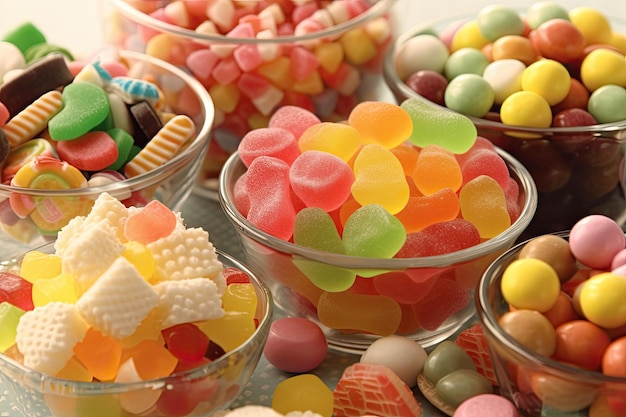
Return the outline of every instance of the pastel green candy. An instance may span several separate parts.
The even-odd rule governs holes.
[[[26,22],[19,26],[18,26],[11,31],[5,34],[2,40],[14,44],[25,56],[27,50],[35,45],[45,43],[46,39],[45,35],[34,25],[30,22]]]
[[[406,231],[402,223],[382,206],[377,204],[370,204],[359,208],[349,217],[344,226],[343,235],[343,241],[348,255],[354,256],[374,258],[392,258],[402,247],[406,240]]]
[[[70,61],[74,61],[74,57],[70,51],[60,46],[46,43],[42,43],[40,44],[34,45],[27,49],[24,55],[27,63],[33,62],[46,56],[53,53],[58,53],[63,55]]]
[[[26,312],[6,301],[1,303],[0,304],[0,353],[4,353],[8,348],[15,344],[16,329],[20,318]]]
[[[466,369],[458,369],[442,377],[437,383],[435,388],[440,398],[446,403],[454,407],[458,407],[462,402],[474,396],[493,393],[493,388],[489,380],[477,371]]]
[[[569,21],[569,14],[567,9],[558,3],[550,1],[540,1],[532,4],[528,9],[526,13],[525,20],[531,29],[536,29],[543,23],[549,20],[556,19],[556,18]]]
[[[426,379],[434,385],[435,385],[445,376],[455,371],[462,369],[477,371],[476,366],[467,352],[461,347],[454,342],[448,340],[440,343],[430,352],[424,364],[423,373]]]
[[[475,126],[470,119],[462,114],[451,111],[426,100],[417,98],[410,98],[401,103],[401,107],[410,115],[414,126],[412,134],[409,138],[409,141],[419,147],[424,147],[435,144],[440,146],[454,153],[459,154],[467,152],[476,141],[477,131]]]
[[[503,36],[510,35],[523,35],[524,31],[524,23],[519,13],[513,8],[501,5],[489,5],[480,10],[477,16],[477,24],[481,34],[489,41],[492,42]]]
[[[444,74],[448,80],[452,80],[459,75],[468,73],[482,76],[485,69],[489,64],[490,62],[486,55],[478,49],[469,47],[465,47],[453,52],[446,61],[444,67]]]
[[[100,87],[94,84],[86,82],[72,82],[64,88],[62,93],[63,107],[49,122],[48,126],[50,135],[53,139],[58,141],[74,139],[81,136],[90,131],[107,119],[110,109],[106,92]]]
[[[461,74],[450,81],[444,93],[444,98],[445,106],[449,109],[465,115],[480,118],[487,114],[495,102],[495,93],[491,84],[481,76],[476,74]]]
[[[601,87],[592,92],[588,101],[588,110],[594,117],[598,123],[610,123],[626,120],[626,89],[621,86],[610,84]]]
[[[332,218],[325,210],[315,207],[309,207],[301,210],[296,216],[294,230],[294,243],[309,248],[337,254],[346,254],[346,250]],[[293,259],[294,263],[309,280],[319,288],[328,292],[343,292],[352,286],[356,278],[356,272],[306,259]]]
[[[118,158],[113,164],[106,168],[107,169],[116,171],[123,167],[125,163],[129,160],[129,156],[132,148],[134,144],[134,139],[131,134],[120,128],[113,128],[106,131],[116,144],[118,151]]]

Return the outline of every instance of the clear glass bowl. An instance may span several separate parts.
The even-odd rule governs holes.
[[[212,141],[200,175],[197,190],[199,194],[215,199],[219,173],[227,157],[237,149],[240,140],[249,130],[265,126],[273,111],[282,105],[296,105],[310,109],[325,121],[344,118],[359,100],[377,97],[384,86],[381,75],[384,54],[393,37],[388,12],[394,4],[394,0],[366,0],[367,10],[348,20],[311,33],[247,38],[208,33],[163,22],[149,14],[155,9],[174,3],[170,0],[156,3],[152,0],[107,0],[109,6],[105,20],[105,39],[107,43],[153,55],[176,65],[195,75],[211,93],[216,105],[216,118]],[[274,51],[259,67],[231,67],[225,80],[209,69],[232,62],[235,48],[250,45]],[[303,55],[315,60],[323,55],[334,55],[327,67],[318,66],[303,78],[292,74],[292,50],[305,51]],[[206,56],[202,73],[192,70],[187,58],[196,54],[209,54],[215,51],[222,57],[216,62]],[[240,75],[251,75],[256,77],[258,84],[266,84],[267,90],[256,97],[249,88],[239,86],[238,82],[246,82]],[[150,42],[168,44],[167,48],[156,48]],[[365,40],[351,44],[352,37]]]
[[[608,401],[620,402],[626,412],[626,378],[605,376],[600,373],[578,368],[532,353],[504,331],[498,323],[500,316],[509,310],[509,305],[503,298],[500,287],[503,272],[509,264],[517,258],[520,251],[526,242],[522,242],[513,247],[493,262],[486,270],[478,285],[476,301],[478,316],[488,343],[501,394],[514,402],[524,417],[539,417],[547,415],[610,416],[614,414],[588,414],[588,408],[595,400],[599,404]],[[569,232],[559,232],[555,235],[565,238],[569,237]]]
[[[500,123],[498,115],[489,113],[485,118],[469,117],[477,127],[478,133],[512,155],[528,169],[536,183],[539,194],[539,201],[535,218],[525,233],[525,237],[569,229],[581,218],[590,214],[603,214],[616,220],[622,225],[626,224],[626,206],[624,198],[624,184],[626,176],[623,163],[626,138],[626,121],[579,127],[545,128],[527,128]],[[387,52],[383,69],[383,76],[398,104],[408,98],[425,99],[409,87],[399,76],[395,68],[394,59],[401,46],[416,35],[424,33],[441,33],[459,23],[476,19],[478,11],[450,16],[416,25],[398,36]],[[626,20],[610,18],[614,29],[626,33]],[[568,9],[578,5],[589,5],[575,1],[567,4]]]
[[[239,347],[206,365],[158,379],[134,383],[113,383],[79,382],[55,378],[29,369],[7,356],[0,354],[0,378],[3,390],[0,396],[11,402],[11,417],[131,417],[137,415],[148,417],[208,417],[215,411],[227,408],[240,394],[251,377],[259,361],[269,332],[273,310],[272,296],[270,290],[252,270],[236,259],[218,250],[219,259],[225,267],[233,267],[245,272],[254,286],[258,298],[257,313],[258,326],[254,333]],[[161,412],[155,407],[136,415],[121,408],[120,399],[127,401],[144,396],[151,398],[162,395],[168,391],[180,405],[180,410],[184,410],[187,401],[198,401],[198,397],[202,398],[193,410],[174,414]],[[20,258],[0,263],[0,271],[11,271],[18,267]],[[54,253],[53,243],[37,249],[49,253]]]
[[[521,214],[514,224],[500,235],[470,248],[443,255],[420,258],[404,258],[380,259],[333,254],[300,246],[269,235],[251,224],[234,206],[234,184],[246,169],[236,152],[229,158],[221,174],[219,191],[220,203],[228,218],[235,226],[247,260],[254,269],[259,271],[272,290],[275,302],[288,316],[304,317],[316,321],[325,332],[330,347],[341,351],[360,354],[381,335],[369,331],[372,322],[388,322],[387,311],[402,309],[402,320],[395,332],[417,341],[424,347],[429,347],[447,338],[469,321],[476,314],[472,299],[475,286],[486,267],[498,256],[511,247],[533,218],[537,202],[537,191],[529,173],[520,163],[504,152],[499,152],[507,163],[511,176],[519,183]],[[326,321],[320,319],[317,308],[322,297],[351,296],[353,288],[360,285],[371,286],[372,280],[382,276],[392,276],[398,281],[400,291],[416,294],[423,290],[426,294],[440,282],[445,284],[450,280],[455,282],[455,288],[468,296],[465,307],[451,315],[434,329],[426,330],[417,324],[411,309],[431,305],[433,309],[447,308],[446,299],[440,299],[425,297],[412,303],[400,303],[388,296],[374,295],[358,300],[358,308],[353,311],[337,311],[351,325],[360,325],[359,330],[355,327],[329,326]],[[314,285],[297,266],[307,264],[329,268],[329,274],[346,269],[357,272],[357,280],[351,289],[335,293],[324,292]]]
[[[178,211],[191,193],[211,138],[211,131],[215,113],[212,100],[202,85],[196,80],[183,71],[170,64],[146,55],[131,51],[119,51],[120,57],[128,63],[134,78],[145,76],[158,80],[168,108],[175,113],[188,115],[194,122],[196,127],[196,135],[183,151],[164,164],[148,172],[129,179],[101,186],[49,190],[29,188],[20,188],[0,183],[0,245],[15,254],[55,239],[58,231],[74,217],[88,214],[94,201],[101,193],[106,192],[121,200],[128,199],[129,204],[142,205],[153,199],[158,199],[174,211]],[[9,198],[30,201],[36,206],[32,214],[25,218],[18,218],[12,211],[9,205]],[[181,94],[185,96],[184,100],[178,101]]]

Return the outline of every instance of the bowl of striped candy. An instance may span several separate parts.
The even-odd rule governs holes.
[[[626,113],[622,110],[626,101],[626,67],[624,63],[626,22],[617,10],[604,1],[592,6],[587,2],[574,0],[565,2],[531,2],[522,7],[493,4],[474,11],[417,24],[398,37],[388,51],[383,71],[386,82],[399,102],[410,97],[419,97],[470,117],[478,128],[479,133],[518,159],[532,174],[540,194],[537,213],[527,236],[570,229],[577,220],[588,214],[603,214],[622,221],[624,214],[624,151],[623,142],[626,137]]]
[[[177,211],[190,194],[202,162],[201,154],[208,148],[214,115],[214,107],[209,95],[197,80],[170,64],[136,52],[111,49],[94,52],[94,57],[78,59],[65,49],[52,49],[35,25],[24,24],[5,35],[3,53],[14,76],[0,85],[0,100],[3,109],[0,130],[0,162],[2,180],[0,184],[0,237],[3,247],[15,255],[25,250],[55,239],[58,231],[74,217],[87,214],[100,193],[107,192],[129,205],[141,206],[152,200],[157,199]],[[43,50],[41,54],[27,53],[28,50]]]
[[[76,217],[61,231],[56,241],[26,252],[23,256],[3,261],[0,270],[0,366],[1,400],[10,404],[11,415],[29,417],[39,416],[66,417],[106,416],[110,417],[151,416],[158,417],[207,416],[228,406],[240,393],[256,368],[269,332],[273,306],[270,291],[252,270],[233,257],[216,249],[210,241],[208,232],[200,228],[187,228],[182,217],[155,199],[143,207],[128,208],[108,193],[102,193],[87,216]]]
[[[248,260],[262,275],[272,289],[276,305],[288,315],[315,320],[325,331],[330,347],[348,352],[362,352],[378,337],[397,333],[412,338],[427,348],[453,334],[474,316],[473,290],[487,265],[515,242],[532,220],[537,201],[536,188],[529,173],[517,160],[476,135],[476,129],[467,117],[440,110],[417,98],[400,104],[372,101],[359,103],[344,122],[321,122],[314,114],[296,106],[284,106],[273,115],[267,128],[253,130],[243,138],[237,152],[230,157],[220,177],[219,197],[223,209],[237,231]]]
[[[186,69],[206,87],[215,102],[216,112],[214,135],[199,179],[198,194],[216,198],[217,178],[226,159],[237,147],[240,140],[249,130],[267,125],[267,120],[276,108],[288,104],[298,105],[313,111],[326,120],[342,119],[359,100],[376,96],[384,86],[381,76],[383,55],[392,39],[392,30],[388,14],[393,5],[393,0],[294,1],[196,1],[108,0],[110,14],[105,19],[107,42],[125,49],[141,51]]]

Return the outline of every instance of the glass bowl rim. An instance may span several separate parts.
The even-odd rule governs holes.
[[[472,247],[446,254],[434,256],[415,258],[373,258],[352,256],[330,253],[297,245],[269,235],[253,225],[235,208],[231,198],[229,188],[234,182],[237,169],[244,166],[236,151],[227,160],[219,176],[218,194],[220,205],[230,221],[235,225],[239,235],[245,235],[259,243],[278,251],[298,257],[349,269],[398,270],[417,268],[447,267],[476,259],[500,248],[513,236],[519,236],[530,223],[536,210],[538,202],[538,192],[535,184],[530,174],[524,166],[509,154],[498,147],[497,152],[506,162],[508,167],[517,177],[525,196],[524,204],[517,220],[504,232],[486,241]]]
[[[435,27],[460,21],[475,18],[477,11],[460,13],[416,24],[395,38],[386,51],[383,66],[383,77],[387,85],[393,93],[402,97],[425,100],[441,109],[451,112],[456,113],[448,108],[433,102],[418,94],[399,78],[394,65],[395,53],[399,46],[421,33],[431,30]],[[621,142],[626,141],[626,120],[587,126],[538,128],[510,125],[488,119],[471,116],[466,116],[480,129],[489,129],[502,132],[514,132],[552,137],[556,140],[566,140],[567,135],[589,134],[595,137],[609,138]],[[618,18],[607,16],[612,21],[618,22],[626,28],[626,20]],[[528,8],[512,7],[521,12]]]
[[[196,157],[211,140],[211,132],[215,115],[215,106],[209,94],[199,81],[181,69],[167,62],[136,51],[124,50],[118,50],[117,52],[121,58],[153,66],[172,74],[184,81],[193,91],[201,107],[201,116],[204,121],[197,132],[193,141],[180,153],[170,160],[150,171],[125,180],[109,184],[76,188],[50,190],[11,186],[0,183],[0,193],[18,193],[46,197],[66,197],[93,196],[105,192],[115,195],[130,190],[140,189],[153,184],[160,180],[164,180],[171,175],[172,171],[176,171],[187,165],[189,157]]]
[[[253,333],[241,345],[211,362],[204,365],[156,379],[126,383],[104,382],[85,382],[56,378],[31,369],[0,353],[0,373],[5,374],[3,368],[8,367],[21,374],[23,378],[16,382],[20,384],[27,384],[27,388],[40,392],[61,395],[67,395],[66,390],[69,389],[71,396],[115,394],[144,389],[160,389],[169,385],[210,376],[220,369],[228,367],[231,358],[241,354],[250,348],[260,337],[264,339],[269,332],[274,310],[272,293],[264,281],[245,264],[236,258],[216,248],[216,253],[221,257],[228,260],[229,266],[233,266],[245,272],[253,282],[258,294],[262,296],[265,305],[262,311],[262,317]],[[0,267],[16,262],[18,258],[0,263]],[[53,242],[31,249],[36,250],[52,246]],[[254,355],[249,353],[243,356],[247,358]],[[258,350],[263,351],[262,343]]]
[[[591,383],[617,383],[622,384],[626,383],[626,377],[620,377],[604,375],[597,371],[591,371],[566,364],[547,357],[543,357],[531,352],[501,328],[499,324],[489,299],[491,285],[500,281],[503,270],[510,261],[514,260],[521,249],[533,238],[530,238],[522,242],[518,243],[499,256],[489,265],[480,278],[477,288],[475,299],[477,314],[479,321],[484,327],[486,332],[497,340],[505,349],[510,350],[513,354],[522,358],[540,369],[547,369],[561,377],[569,378],[575,376]],[[545,234],[566,238],[569,237],[569,230]],[[502,297],[492,303],[503,301]]]
[[[316,40],[341,34],[375,18],[382,16],[390,10],[396,0],[367,0],[372,5],[365,12],[346,21],[323,30],[298,36],[279,36],[272,38],[247,38],[229,37],[219,34],[203,34],[161,21],[136,9],[125,0],[108,0],[120,13],[137,23],[156,30],[185,38],[202,43],[207,43],[244,44],[262,44],[291,43]]]

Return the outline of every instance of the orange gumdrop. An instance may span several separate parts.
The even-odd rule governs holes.
[[[414,182],[418,189],[425,195],[430,195],[435,193],[444,188],[449,188],[456,192],[459,190],[463,182],[462,173],[460,166],[454,154],[442,147],[437,145],[428,145],[422,149],[417,160],[415,168],[412,174]]]
[[[150,380],[165,377],[171,374],[174,370],[178,362],[177,358],[170,353],[164,346],[162,342],[149,339],[146,339],[137,344],[136,346],[123,351],[121,363],[123,363],[132,358],[135,365],[135,369],[142,380]]]
[[[169,235],[175,229],[177,222],[177,218],[174,212],[158,200],[152,200],[145,206],[129,214],[124,227],[124,236],[130,241],[136,241],[147,244]]]
[[[419,155],[419,149],[411,144],[404,143],[390,150],[396,157],[400,162],[404,169],[405,175],[410,176],[412,175]]]
[[[342,227],[343,225],[344,227],[348,219],[358,208],[363,207],[351,196],[341,207],[339,210],[339,216]]]
[[[75,345],[74,349],[74,353],[76,357],[95,378],[101,381],[112,381],[116,377],[120,364],[122,350],[121,345],[116,339],[107,336],[92,328],[89,328],[83,340]]]
[[[458,196],[451,188],[445,188],[431,195],[417,197],[411,196],[406,207],[395,216],[404,224],[407,233],[411,233],[419,231],[432,224],[452,220],[458,216],[460,208]]]

